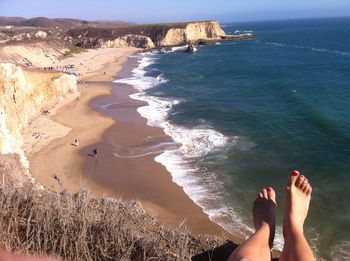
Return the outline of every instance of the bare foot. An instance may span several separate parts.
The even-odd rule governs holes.
[[[271,260],[271,249],[273,245],[275,230],[276,202],[276,195],[274,190],[270,187],[261,190],[253,204],[253,217],[255,229],[255,233],[234,251],[231,255],[228,260],[230,261],[257,260]]]
[[[283,231],[285,242],[279,261],[287,261],[291,260],[296,261],[315,261],[315,258],[310,247],[303,234],[303,227],[306,216],[307,216],[310,202],[312,189],[307,179],[297,171],[294,171],[290,177],[287,185],[285,189],[286,195],[286,199],[283,228]]]
[[[276,195],[274,190],[270,187],[262,190],[258,195],[253,205],[253,214],[254,224],[256,231],[261,229],[268,228],[269,232],[269,245],[270,249],[272,249],[275,232],[276,205]]]
[[[285,237],[289,237],[299,233],[303,234],[303,228],[304,222],[308,212],[311,196],[312,188],[308,181],[306,177],[305,177],[295,170],[289,178],[288,184],[285,189],[286,193],[286,203],[284,219],[283,231]]]

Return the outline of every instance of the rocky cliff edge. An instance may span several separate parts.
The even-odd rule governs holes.
[[[202,40],[222,40],[226,35],[220,26],[219,21],[212,21],[181,23],[166,24],[144,25],[130,26],[116,29],[106,28],[88,28],[84,29],[80,28],[70,30],[66,33],[72,38],[77,40],[77,45],[81,47],[89,48],[129,46],[127,47],[147,48],[184,45],[190,42],[194,42]]]
[[[75,76],[59,73],[48,73],[22,70],[21,67],[8,63],[1,63],[0,66],[0,153],[17,153],[21,155],[22,162],[25,163],[25,157],[22,149],[23,141],[22,134],[24,130],[28,125],[32,119],[38,115],[43,111],[49,109],[59,102],[59,100],[69,93],[77,93],[76,80]]]

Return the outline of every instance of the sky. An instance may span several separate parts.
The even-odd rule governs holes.
[[[41,16],[52,18],[75,18],[85,20],[119,20],[131,22],[144,23],[173,22],[216,19],[222,22],[231,22],[284,19],[323,17],[350,16],[350,0],[0,0],[0,16],[18,16],[27,18]]]

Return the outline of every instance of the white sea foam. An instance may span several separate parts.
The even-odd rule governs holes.
[[[130,95],[131,98],[147,102],[146,106],[139,107],[138,110],[141,116],[147,119],[149,125],[163,128],[166,134],[173,138],[173,139],[178,146],[167,147],[162,154],[158,155],[154,160],[165,166],[167,170],[172,174],[173,181],[183,188],[186,194],[207,213],[212,220],[220,225],[228,231],[233,233],[237,233],[243,236],[246,236],[253,230],[245,224],[238,213],[231,207],[224,202],[231,196],[225,191],[222,179],[216,174],[203,169],[196,164],[198,160],[212,153],[224,151],[238,142],[239,137],[228,137],[215,130],[206,122],[191,128],[176,125],[168,120],[169,113],[173,110],[174,106],[185,101],[181,100],[168,99],[147,95],[145,90],[166,82],[167,80],[163,74],[154,77],[146,76],[145,68],[155,62],[157,59],[156,55],[151,53],[147,54],[143,53],[140,57],[139,66],[132,70],[132,77],[117,80],[116,82],[129,84],[139,91],[137,93]],[[151,151],[126,152],[119,148],[115,156],[120,157],[140,157],[144,155],[149,155]],[[179,50],[179,47],[173,47],[171,52]]]
[[[139,147],[134,148],[136,147],[131,148],[119,146],[114,146],[114,151],[113,155],[119,158],[136,158],[143,157],[149,155],[158,154],[162,153],[165,149],[170,148],[174,148],[176,147],[174,143],[175,142],[164,142],[153,146],[149,146],[143,147],[145,146]]]
[[[235,29],[234,34],[239,34],[243,33],[246,34],[250,34],[254,32],[251,30],[236,30]]]
[[[162,47],[161,52],[166,53],[171,53],[179,51],[186,51],[188,47],[188,45],[184,45],[182,46],[178,46],[170,48],[163,48]]]
[[[350,53],[348,52],[341,51],[337,50],[331,50],[322,48],[318,48],[310,46],[292,45],[282,43],[274,42],[267,42],[264,44],[272,45],[280,47],[290,47],[298,49],[306,49],[317,52],[321,52],[332,53],[338,55],[350,56]]]
[[[343,241],[336,245],[335,245],[331,248],[330,255],[333,261],[341,261],[350,260],[350,241]]]

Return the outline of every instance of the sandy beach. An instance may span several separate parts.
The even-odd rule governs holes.
[[[145,209],[158,217],[164,223],[173,227],[186,226],[194,233],[223,235],[224,231],[221,227],[210,221],[208,217],[184,192],[181,187],[172,182],[170,173],[153,159],[161,152],[139,153],[143,149],[170,139],[164,133],[162,129],[147,126],[146,121],[135,110],[144,103],[130,99],[129,95],[135,91],[131,86],[125,85],[119,86],[112,94],[112,87],[116,85],[111,82],[127,61],[129,56],[138,51],[134,48],[110,48],[108,49],[90,50],[63,60],[61,64],[77,64],[76,71],[82,74],[81,80],[85,83],[78,85],[79,99],[72,97],[68,98],[51,111],[51,116],[41,116],[31,124],[25,135],[25,152],[30,162],[30,172],[44,187],[60,190],[76,191],[83,187],[89,188],[94,195],[103,195],[140,201]],[[110,100],[118,113],[113,117],[93,109],[91,107]],[[31,137],[33,132],[41,133],[46,137],[41,143]],[[93,148],[98,148],[98,156],[94,157],[92,153]],[[74,141],[78,137],[80,146],[75,146]],[[53,177],[58,176],[60,183]],[[239,241],[231,235],[230,238]]]

